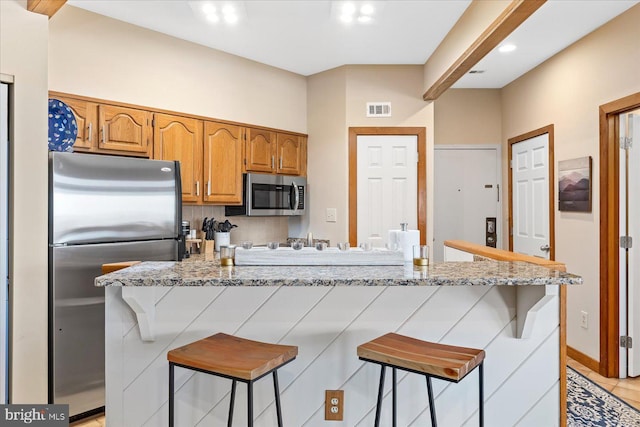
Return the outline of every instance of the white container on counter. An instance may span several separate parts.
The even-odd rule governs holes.
[[[230,244],[230,232],[215,232],[214,235],[214,250],[219,253],[221,245],[222,246],[229,246]]]
[[[401,230],[389,230],[388,235],[388,240],[389,244],[397,244],[399,249],[403,252],[404,262],[412,262],[413,258],[413,247],[420,244],[420,230],[407,230],[407,223],[401,223]]]

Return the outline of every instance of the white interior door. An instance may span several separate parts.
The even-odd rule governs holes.
[[[620,122],[626,121],[626,130],[621,125],[620,134],[624,137],[630,137],[633,145],[630,149],[626,150],[628,157],[628,166],[627,170],[628,178],[626,209],[628,222],[623,222],[620,227],[621,233],[632,237],[633,241],[632,247],[626,251],[627,258],[621,253],[621,261],[627,265],[628,295],[627,313],[628,319],[628,336],[632,338],[632,348],[627,350],[628,363],[627,368],[627,375],[633,377],[640,376],[640,314],[640,250],[638,246],[640,242],[640,149],[637,144],[640,139],[640,109],[631,114],[626,114],[626,119]],[[620,285],[624,287],[623,274],[621,274]],[[621,212],[625,210],[623,205],[623,199],[621,196]],[[621,152],[621,163],[627,157]],[[626,170],[622,166],[621,171]],[[624,227],[628,223],[628,228]]]
[[[357,237],[358,243],[371,242],[373,246],[384,246],[388,238],[388,229],[400,229],[400,223],[407,222],[409,229],[417,229],[417,135],[359,135],[357,139]]]
[[[444,261],[444,240],[463,240],[482,245],[486,245],[486,218],[497,218],[497,247],[500,248],[501,236],[500,223],[501,212],[499,194],[500,170],[499,172],[500,156],[498,147],[485,148],[470,146],[463,147],[459,146],[449,147],[435,147],[434,158],[434,231],[433,254],[435,261]]]
[[[549,226],[549,161],[548,150],[549,140],[547,133],[513,144],[511,161],[512,175],[513,239],[513,251],[542,258],[549,259],[550,251]]]

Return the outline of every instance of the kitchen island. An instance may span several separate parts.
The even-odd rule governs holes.
[[[284,422],[288,426],[324,426],[324,391],[345,390],[344,420],[330,425],[373,426],[379,368],[358,360],[355,347],[386,332],[395,332],[425,340],[484,349],[487,354],[485,364],[485,424],[489,426],[527,425],[548,426],[561,425],[561,348],[560,286],[582,283],[578,276],[520,261],[502,262],[485,257],[470,256],[477,261],[436,263],[423,270],[407,266],[316,267],[253,266],[221,267],[216,260],[177,262],[147,262],[97,278],[96,285],[106,287],[106,329],[107,426],[167,426],[168,376],[166,351],[221,331],[251,339],[299,346],[298,359],[279,370]],[[230,381],[185,370],[176,369],[176,426],[225,425],[230,393]],[[439,426],[477,425],[477,371],[458,384],[433,381]],[[430,422],[424,378],[399,372],[399,426],[428,426]],[[257,426],[276,426],[272,384],[268,379],[255,384],[254,412]],[[239,386],[233,425],[246,425],[245,388]],[[382,425],[390,425],[390,384],[387,380]]]

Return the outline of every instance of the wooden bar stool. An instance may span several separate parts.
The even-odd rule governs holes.
[[[386,366],[391,367],[393,376],[392,397],[393,427],[396,427],[397,409],[396,370],[398,369],[426,376],[428,395],[432,427],[437,427],[431,377],[457,383],[477,367],[479,368],[479,409],[480,427],[484,426],[483,385],[483,362],[486,353],[482,350],[453,346],[424,341],[393,333],[389,333],[357,347],[357,354],[361,360],[381,365],[381,370],[375,421],[375,427],[380,426],[380,416]]]
[[[277,369],[295,359],[298,353],[298,347],[265,343],[253,341],[222,333],[219,333],[172,350],[167,353],[167,358],[169,362],[169,426],[174,427],[174,367],[176,366],[225,378],[232,379],[231,397],[227,425],[232,426],[234,404],[237,381],[246,383],[248,388],[248,427],[253,426],[253,383],[272,372],[273,376],[278,425],[282,427],[282,420],[277,373]]]

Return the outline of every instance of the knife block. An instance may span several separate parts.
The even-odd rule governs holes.
[[[204,232],[201,232],[201,237],[203,244],[203,249],[202,253],[206,255],[213,255],[214,253],[214,240],[206,240],[205,237],[206,236]]]

